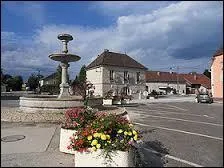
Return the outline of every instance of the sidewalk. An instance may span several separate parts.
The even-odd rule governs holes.
[[[74,156],[66,154],[59,152],[60,131],[60,127],[58,124],[38,123],[17,123],[1,122],[1,138],[8,136],[17,135],[22,135],[26,138],[18,141],[10,142],[5,142],[1,141],[1,166],[14,167],[70,167],[74,167]]]

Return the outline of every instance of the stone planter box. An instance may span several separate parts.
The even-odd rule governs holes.
[[[112,99],[103,99],[103,105],[112,105]]]
[[[70,145],[70,138],[75,132],[76,134],[76,130],[73,130],[61,128],[60,133],[60,140],[59,151],[65,153],[71,154],[75,154],[75,151],[71,149],[67,149],[67,146]]]
[[[113,98],[112,103],[114,105],[121,105],[121,100],[114,100]]]
[[[117,151],[115,152],[111,155],[113,160],[112,162],[109,161],[104,158],[104,156],[100,155],[102,151],[103,150],[98,149],[97,151],[93,152],[79,152],[75,151],[75,167],[134,167],[134,153],[132,150],[125,152],[121,151]]]

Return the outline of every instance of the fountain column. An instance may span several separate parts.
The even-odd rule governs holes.
[[[59,98],[68,97],[70,96],[69,89],[69,85],[67,79],[68,74],[68,70],[69,64],[67,63],[63,63],[63,61],[60,65],[62,69],[61,80],[62,81],[60,85],[60,93],[58,97]]]

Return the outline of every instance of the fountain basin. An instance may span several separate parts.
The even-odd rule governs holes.
[[[19,101],[20,109],[24,112],[32,112],[30,113],[39,112],[45,112],[43,111],[50,112],[64,112],[64,110],[75,107],[83,107],[84,105],[83,100],[82,98],[77,96],[75,97],[64,98],[58,99],[57,96],[50,96],[46,95],[44,96],[40,95],[42,96],[34,96],[20,97],[20,103]]]
[[[50,59],[55,60],[53,61],[68,62],[75,62],[81,59],[79,56],[73,54],[61,53],[59,54],[53,54],[49,55]]]

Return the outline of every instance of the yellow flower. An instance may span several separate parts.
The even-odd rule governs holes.
[[[87,138],[88,140],[92,140],[92,136],[90,134]]]
[[[92,151],[96,151],[97,150],[96,147],[92,147],[92,149],[91,147]]]
[[[123,131],[124,130],[120,129],[116,132],[118,133],[122,133]]]
[[[109,143],[111,143],[111,141],[106,141]]]
[[[135,142],[137,139],[137,135],[135,135],[134,138]]]
[[[131,132],[135,135],[137,135],[137,132],[134,130]]]
[[[98,149],[102,146],[99,144],[97,144],[96,147]]]
[[[106,138],[109,139],[110,139],[110,135],[106,135]]]
[[[132,132],[129,131],[128,134],[130,137],[132,134]]]
[[[93,146],[98,144],[98,141],[95,139],[94,139],[91,144]]]
[[[93,136],[94,138],[98,137],[98,134],[100,133],[94,133]]]
[[[106,135],[102,134],[104,135],[101,135],[101,139],[103,140],[106,140]]]
[[[127,135],[129,133],[126,131],[125,130],[124,135]]]

